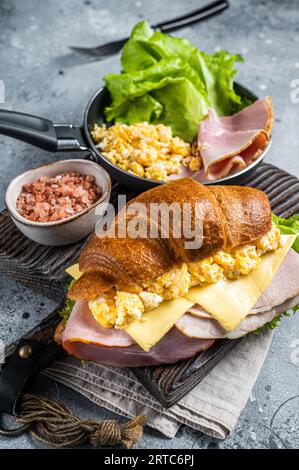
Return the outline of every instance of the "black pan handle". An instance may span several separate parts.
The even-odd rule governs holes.
[[[83,128],[65,124],[54,124],[51,120],[31,115],[13,111],[5,110],[0,110],[0,134],[18,139],[45,150],[53,152],[66,150],[71,151],[88,150],[88,145],[85,140]]]
[[[229,7],[229,1],[225,0],[218,0],[206,5],[199,9],[185,15],[168,21],[162,22],[154,26],[155,29],[158,29],[163,32],[170,32],[190,25],[222,12],[225,9]]]

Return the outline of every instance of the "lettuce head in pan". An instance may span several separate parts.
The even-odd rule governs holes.
[[[236,72],[234,68],[235,62],[242,62],[242,57],[223,50],[209,55],[200,51],[187,40],[183,38],[176,38],[160,32],[154,32],[146,21],[142,21],[133,28],[131,35],[124,47],[121,58],[122,72],[118,74],[110,73],[103,77],[112,99],[111,104],[105,108],[105,116],[108,121],[120,122],[130,124],[146,121],[154,124],[162,123],[171,127],[174,135],[181,137],[189,143],[196,139],[199,122],[206,117],[208,107],[213,107],[219,115],[231,115],[249,104],[248,100],[241,97],[235,92],[233,82]]]

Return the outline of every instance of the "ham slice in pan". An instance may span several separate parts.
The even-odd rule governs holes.
[[[273,117],[272,102],[270,97],[266,97],[256,101],[251,105],[245,108],[241,111],[231,116],[219,117],[213,109],[209,109],[208,117],[199,124],[198,143],[199,144],[205,173],[205,177],[209,180],[216,180],[224,177],[233,172],[239,171],[247,166],[259,156],[269,141],[273,122]]]

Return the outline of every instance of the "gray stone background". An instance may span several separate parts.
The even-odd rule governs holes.
[[[94,62],[70,56],[69,45],[94,45],[126,36],[134,24],[142,18],[147,18],[152,24],[193,10],[206,1],[140,0],[52,0],[45,2],[37,0],[0,0],[0,78],[5,83],[5,108],[31,113],[51,118],[57,122],[81,123],[85,106],[88,100],[101,85],[104,73],[119,70],[119,55]],[[295,0],[260,1],[232,0],[230,9],[220,16],[177,32],[177,36],[185,36],[201,49],[212,51],[223,48],[244,54],[245,63],[239,67],[238,80],[260,95],[270,94],[273,98],[276,117],[273,145],[267,160],[299,177],[298,147],[299,143],[299,105],[291,102],[292,81],[299,78],[299,2]],[[275,332],[271,348],[258,380],[233,434],[224,441],[217,441],[183,426],[175,439],[168,440],[156,432],[147,429],[138,447],[143,448],[252,448],[299,447],[299,365],[294,363],[291,355],[299,339],[299,316],[283,320],[282,324]],[[23,334],[51,311],[56,304],[4,276],[0,276],[0,338],[7,343]],[[68,155],[56,155],[41,151],[23,143],[0,136],[0,208],[4,208],[4,194],[9,181],[18,174],[26,170]],[[112,414],[94,405],[68,389],[42,378],[38,380],[35,390],[65,400],[81,417],[92,416],[99,418],[111,417]],[[26,435],[12,440],[0,438],[0,448],[35,448],[40,446]],[[271,417],[278,410],[271,430]]]

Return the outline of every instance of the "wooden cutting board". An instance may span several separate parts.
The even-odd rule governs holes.
[[[0,271],[20,281],[26,285],[59,302],[64,302],[68,277],[64,269],[76,262],[81,251],[87,240],[64,247],[48,247],[36,244],[22,235],[12,222],[6,210],[0,213]],[[168,407],[174,404],[180,399],[205,377],[238,342],[240,340],[217,340],[212,347],[190,359],[173,365],[135,368],[132,369],[138,378],[163,406]],[[299,213],[299,180],[286,172],[277,168],[273,165],[264,163],[257,167],[253,174],[242,184],[263,190],[269,197],[273,212],[283,217],[288,217],[295,213]],[[58,308],[53,312],[26,336],[48,342],[52,340],[54,330],[60,320]],[[118,193],[127,194],[131,199],[134,195],[117,183],[113,184],[111,202],[115,203]],[[14,345],[11,345],[7,350],[12,351]]]

